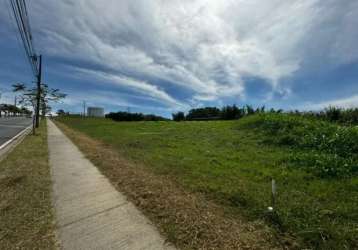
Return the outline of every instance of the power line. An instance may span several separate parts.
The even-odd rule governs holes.
[[[38,76],[39,72],[36,53],[34,48],[30,25],[26,4],[24,0],[10,0],[11,7],[13,11],[16,23],[23,45],[29,63],[35,77],[35,78]]]
[[[23,53],[22,53],[24,57],[25,61],[29,59],[28,58],[25,50],[21,44],[20,40],[20,36],[17,31],[17,27],[15,23],[12,21],[14,21],[13,18],[14,18],[11,13],[11,9],[10,2],[7,2],[6,0],[7,5],[6,3],[7,6],[9,18],[12,28],[15,34],[17,43],[20,49]],[[32,66],[31,69],[32,71]]]
[[[29,34],[26,30],[25,22],[22,17],[21,12],[22,11],[18,4],[12,3],[11,7],[12,6],[16,22],[19,32],[25,51],[27,59],[29,63],[35,77],[36,77],[37,72],[36,65],[34,62],[33,57],[34,59],[34,53],[32,48],[31,41],[29,38]]]
[[[25,0],[10,0],[11,8],[12,8],[16,23],[23,45],[25,52],[27,58],[36,80],[37,87],[36,96],[36,103],[34,106],[35,110],[35,114],[33,122],[33,133],[35,133],[35,127],[38,128],[39,126],[39,120],[41,100],[41,88],[42,66],[42,55],[37,56],[34,48],[29,18],[28,14]]]
[[[33,46],[33,48],[35,48],[34,44],[34,40],[32,38],[31,26],[30,25],[29,17],[27,9],[26,4],[24,4],[24,8],[25,12],[28,25],[28,29],[30,36]],[[33,52],[36,54],[36,51]],[[25,3],[24,0],[23,1],[23,3]]]

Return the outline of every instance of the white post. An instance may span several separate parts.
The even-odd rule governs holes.
[[[275,206],[275,202],[276,190],[276,183],[274,179],[272,179],[272,184],[271,182],[272,186],[271,184],[272,192],[272,208],[274,211]]]

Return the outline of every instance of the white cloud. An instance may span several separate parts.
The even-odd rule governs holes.
[[[255,0],[151,0],[127,0],[119,1],[75,0],[53,1],[39,0],[30,3],[31,13],[42,13],[42,15],[32,15],[33,26],[38,34],[36,37],[40,46],[53,57],[70,59],[69,61],[87,63],[97,66],[101,70],[91,73],[111,84],[117,84],[131,88],[136,88],[141,95],[156,98],[167,105],[178,106],[189,100],[206,101],[218,100],[230,96],[245,97],[245,77],[256,77],[266,79],[275,92],[290,93],[289,86],[284,86],[281,80],[292,76],[308,63],[333,65],[352,62],[358,59],[357,45],[358,5],[355,0],[273,0],[269,1]],[[169,95],[167,90],[174,87],[192,94],[181,102]]]
[[[13,104],[14,102],[15,93],[10,90],[12,89],[8,87],[7,84],[3,83],[0,83],[0,103],[9,103]]]
[[[155,113],[160,112],[169,113],[173,111],[173,108],[165,108],[152,105],[146,105],[144,108],[142,105],[134,103],[130,100],[130,95],[122,94],[118,95],[117,93],[109,91],[102,91],[99,90],[95,91],[88,91],[80,93],[79,92],[71,94],[67,97],[60,103],[53,103],[53,111],[56,111],[58,109],[65,109],[66,111],[70,110],[78,113],[83,112],[83,106],[85,100],[86,107],[93,106],[105,107],[105,112],[112,111],[125,110],[129,109],[133,111],[134,110],[138,110],[148,112],[153,112]],[[106,107],[111,107],[111,110],[106,110]]]
[[[80,73],[84,77],[93,77],[99,80],[106,81],[112,84],[129,88],[140,93],[145,96],[150,96],[155,100],[163,103],[171,107],[176,108],[185,108],[186,105],[176,100],[165,92],[160,89],[156,86],[148,83],[144,81],[140,81],[132,78],[118,75],[114,75],[109,73],[91,70],[78,68],[75,70]]]
[[[309,103],[305,105],[305,109],[314,110],[320,110],[326,108],[330,106],[344,108],[358,108],[358,95],[354,95],[349,97],[340,99],[331,100],[319,103],[313,103],[315,104]]]

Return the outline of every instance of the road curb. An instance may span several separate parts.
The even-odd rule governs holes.
[[[16,135],[12,138],[0,146],[0,161],[2,161],[17,145],[21,143],[26,136],[31,132],[32,126],[32,124],[21,131]]]

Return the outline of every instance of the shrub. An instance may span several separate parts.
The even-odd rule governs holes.
[[[325,113],[326,116],[329,121],[336,121],[334,122],[341,120],[342,118],[342,113],[344,113],[340,110],[342,109],[340,109],[336,107],[331,106],[327,108],[326,108],[324,113]]]
[[[308,117],[312,117],[327,121],[332,122],[338,123],[346,125],[358,125],[358,108],[356,108],[344,109],[331,106],[319,112],[308,111],[310,112],[301,112],[297,111],[289,113],[294,114],[301,116]]]
[[[278,145],[291,147],[295,149],[295,153],[289,156],[290,160],[294,162],[308,171],[313,173],[318,176],[323,177],[347,177],[358,174],[358,127],[345,127],[312,118],[308,118],[287,114],[261,114],[248,121],[247,125],[252,127],[259,128],[265,132],[266,142],[270,142]]]

